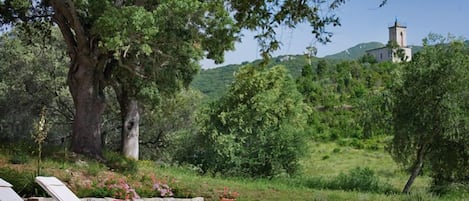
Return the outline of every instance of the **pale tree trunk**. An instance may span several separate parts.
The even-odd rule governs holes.
[[[412,185],[417,176],[419,175],[423,167],[424,162],[424,158],[425,152],[424,145],[421,145],[417,152],[417,157],[416,162],[413,167],[412,170],[411,174],[403,190],[403,193],[409,193]]]
[[[139,133],[140,115],[138,101],[129,93],[127,88],[122,83],[115,86],[114,85],[114,89],[120,105],[122,126],[121,131],[121,148],[122,154],[126,157],[131,158],[137,160],[139,159]]]
[[[139,125],[140,121],[138,101],[134,99],[130,100],[125,108],[122,108],[122,110],[125,110],[125,114],[123,111],[122,123],[123,129],[122,127],[122,132],[121,136],[122,140],[122,152],[124,156],[137,160],[139,159]]]

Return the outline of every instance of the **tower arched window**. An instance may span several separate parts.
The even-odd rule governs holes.
[[[403,32],[400,32],[400,38],[401,42],[400,40],[400,46],[404,46],[404,41]]]

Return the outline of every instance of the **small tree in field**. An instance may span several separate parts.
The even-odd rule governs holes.
[[[393,110],[393,116],[394,138],[390,147],[390,152],[396,161],[410,168],[411,174],[402,192],[408,193],[413,182],[420,173],[423,166],[427,163],[436,186],[449,182],[460,182],[469,179],[469,67],[469,49],[462,42],[454,41],[448,41],[440,36],[431,35],[429,40],[425,40],[425,45],[422,51],[415,56],[412,61],[404,66],[403,83],[395,89],[393,94],[396,98]],[[439,43],[428,45],[431,41],[436,41]]]
[[[275,67],[271,69],[258,69],[252,66],[248,66],[241,69],[236,75],[235,80],[227,93],[218,101],[214,103],[204,112],[205,116],[200,121],[202,127],[198,139],[201,143],[201,148],[196,151],[196,156],[192,162],[200,165],[205,172],[210,171],[236,175],[244,175],[258,177],[270,177],[282,173],[293,174],[297,169],[298,161],[306,146],[304,136],[304,130],[308,113],[308,108],[302,101],[302,97],[297,90],[293,80],[288,74],[284,67]]]
[[[40,114],[40,118],[38,122],[34,124],[35,130],[32,136],[32,137],[37,144],[38,146],[37,150],[38,152],[37,176],[41,174],[42,152],[43,144],[46,138],[47,138],[48,128],[49,130],[47,123],[45,115],[46,115],[46,109],[47,108],[43,107]]]

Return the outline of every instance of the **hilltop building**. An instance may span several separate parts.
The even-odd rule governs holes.
[[[373,55],[378,62],[389,61],[396,62],[400,62],[403,60],[410,61],[412,57],[412,53],[411,49],[407,45],[407,35],[406,31],[407,27],[400,24],[396,20],[393,26],[389,27],[389,39],[388,43],[385,47],[373,49],[366,51],[368,55],[369,54]]]

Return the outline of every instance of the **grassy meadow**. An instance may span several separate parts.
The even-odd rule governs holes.
[[[108,167],[99,162],[76,156],[59,149],[45,151],[45,156],[42,163],[41,174],[55,176],[68,184],[71,189],[81,197],[86,197],[104,195],[96,187],[97,183],[108,178],[122,178],[141,195],[146,195],[150,188],[145,182],[141,182],[150,175],[168,183],[174,192],[176,197],[203,197],[208,201],[218,200],[219,195],[225,187],[233,191],[239,192],[238,201],[250,201],[273,200],[284,201],[307,200],[318,201],[349,200],[354,201],[377,200],[391,201],[398,200],[469,200],[469,194],[456,191],[440,197],[427,192],[431,181],[428,176],[421,176],[417,178],[412,188],[412,194],[404,195],[398,193],[407,180],[407,175],[402,171],[385,151],[383,146],[384,138],[372,141],[379,144],[371,149],[365,147],[357,149],[352,146],[344,145],[344,142],[311,142],[309,151],[301,162],[302,169],[299,175],[292,177],[280,177],[269,179],[228,178],[218,175],[200,175],[195,167],[171,165],[149,161],[138,161],[134,171],[119,171]],[[0,176],[14,185],[16,191],[25,196],[39,195],[46,196],[32,181],[37,171],[37,159],[29,153],[19,153],[9,146],[2,146],[0,153]],[[327,183],[340,175],[347,177],[348,172],[358,167],[367,168],[373,172],[372,179],[377,179],[380,186],[386,186],[387,191],[347,190],[336,188],[337,183],[332,182]],[[33,150],[32,146],[21,150]],[[23,161],[14,161],[21,157]]]

